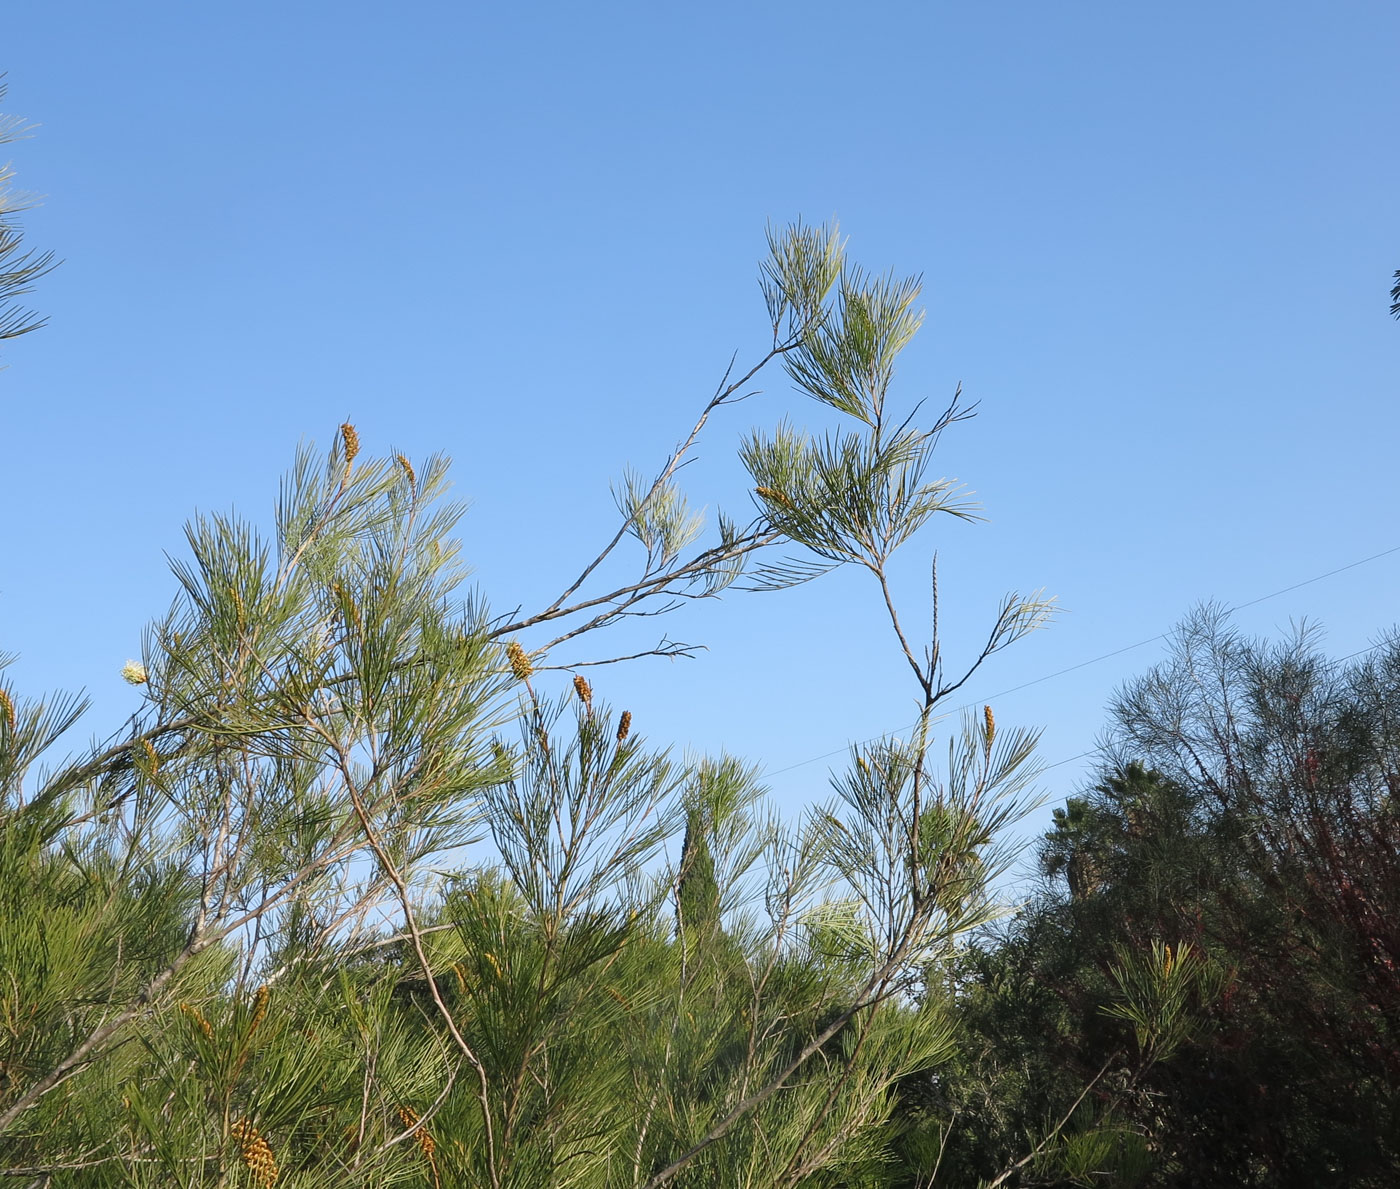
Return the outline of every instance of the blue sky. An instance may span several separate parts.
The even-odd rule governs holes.
[[[174,591],[165,563],[191,510],[229,507],[264,519],[296,444],[354,420],[368,450],[447,451],[470,511],[463,545],[495,607],[545,603],[612,528],[609,483],[627,464],[650,470],[686,428],[730,358],[761,350],[765,320],[755,281],[766,222],[838,217],[856,261],[925,276],[928,321],[900,370],[899,393],[937,405],[960,380],[981,414],[943,439],[943,467],[979,492],[989,524],[937,523],[912,549],[901,594],[920,618],[928,554],[940,552],[948,650],[972,650],[1002,591],[1046,586],[1068,610],[1053,628],[995,659],[966,692],[973,702],[1164,631],[1200,599],[1240,603],[1398,545],[1395,463],[1400,326],[1387,317],[1389,274],[1400,265],[1400,95],[1394,72],[1400,13],[1394,4],[1105,4],[330,5],[50,4],[22,6],[5,17],[8,108],[43,125],[12,151],[21,185],[47,197],[25,220],[29,240],[66,258],[33,299],[52,324],[5,350],[0,416],[8,510],[0,559],[0,648],[22,652],[14,677],[25,690],[88,687],[98,704],[85,729],[105,735],[135,703],[117,672]],[[909,721],[914,697],[868,581],[842,573],[811,588],[690,608],[668,630],[710,647],[697,661],[601,670],[596,685],[658,743],[733,752],[764,764],[785,807],[825,797],[827,762],[803,762]],[[1395,621],[1399,552],[1247,609],[1242,625],[1270,634],[1303,616],[1322,622],[1335,653],[1360,649]],[[1150,645],[993,701],[1000,721],[1044,727],[1043,758],[1053,765],[1092,748],[1113,687],[1161,655]],[[715,424],[686,480],[695,503],[748,508],[733,449],[749,426],[820,418],[779,373]],[[1050,769],[1044,790],[1060,800],[1091,771],[1083,758]]]

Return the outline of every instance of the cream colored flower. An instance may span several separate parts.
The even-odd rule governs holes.
[[[121,670],[121,676],[127,682],[134,685],[146,684],[148,678],[147,670],[144,665],[137,661],[128,659]]]

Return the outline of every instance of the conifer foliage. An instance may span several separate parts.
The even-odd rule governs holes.
[[[24,249],[22,229],[17,216],[33,202],[31,197],[15,189],[12,183],[14,172],[9,163],[0,163],[0,341],[16,338],[42,326],[45,319],[15,300],[31,292],[35,282],[55,267],[53,254]],[[0,148],[26,137],[33,128],[20,117],[0,113]],[[6,87],[0,75],[0,102],[6,97]]]
[[[985,644],[948,677],[940,635],[915,641],[898,614],[889,559],[938,514],[972,518],[966,498],[930,469],[942,431],[969,415],[957,398],[925,429],[892,393],[896,357],[919,327],[917,280],[871,277],[849,263],[836,229],[798,225],[771,233],[761,283],[772,339],[750,368],[726,376],[679,447],[648,479],[632,473],[617,486],[617,529],[546,606],[501,618],[464,581],[444,458],[372,457],[347,423],[326,452],[300,450],[265,527],[231,515],[196,515],[173,573],[177,599],[122,672],[143,698],[129,729],[86,751],[72,740],[83,699],[39,696],[0,682],[0,1165],[38,1185],[587,1186],[892,1184],[895,1087],[948,1061],[957,1036],[936,976],[959,937],[994,915],[986,890],[1007,859],[997,840],[1031,793],[1033,735],[980,714],[963,722],[942,772],[932,762],[934,710],[982,661],[1047,619],[1049,602],[1010,596],[992,617]],[[865,570],[919,694],[920,724],[910,736],[856,747],[831,801],[790,822],[768,810],[753,770],[730,756],[680,763],[581,675],[584,663],[608,659],[605,628],[727,590],[782,588],[845,564]],[[789,425],[752,433],[742,452],[753,478],[752,513],[708,524],[687,505],[676,476],[710,418],[750,393],[755,375],[776,362],[842,426],[814,436]],[[684,656],[691,648],[665,639],[641,655]]]

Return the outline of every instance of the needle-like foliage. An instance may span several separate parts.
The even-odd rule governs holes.
[[[497,619],[464,580],[444,459],[367,454],[353,425],[340,426],[329,450],[300,449],[266,527],[234,515],[197,515],[172,566],[176,598],[122,672],[143,698],[126,731],[61,759],[56,751],[84,708],[81,700],[27,698],[0,680],[0,1133],[11,1168],[53,1185],[598,1187],[892,1185],[897,1087],[949,1061],[958,1040],[949,1002],[931,993],[966,932],[997,914],[991,890],[1006,861],[998,840],[1032,797],[1034,733],[996,727],[990,710],[965,722],[941,771],[933,752],[937,706],[990,655],[1048,618],[1048,601],[1009,597],[957,680],[944,680],[938,621],[919,658],[898,614],[887,566],[940,513],[974,519],[958,484],[931,469],[942,431],[969,415],[956,399],[930,427],[893,415],[895,360],[919,328],[918,281],[871,277],[850,264],[834,227],[771,230],[761,281],[772,341],[752,368],[728,371],[683,442],[649,477],[631,470],[616,488],[617,530],[547,605]],[[832,802],[791,823],[768,808],[753,769],[731,758],[682,760],[646,742],[632,715],[593,691],[588,665],[695,650],[668,638],[631,656],[573,652],[629,618],[662,615],[736,585],[779,588],[851,562],[874,575],[894,638],[917,678],[921,721],[912,735],[855,749]],[[800,387],[853,426],[818,438],[784,423],[743,446],[757,507],[748,523],[692,512],[677,476],[711,416],[746,395],[762,367],[781,359]]]
[[[0,164],[0,340],[12,339],[41,327],[47,319],[14,300],[31,292],[35,282],[55,267],[53,253],[24,250],[22,229],[16,217],[34,202],[32,197],[13,188],[14,171],[7,161]],[[0,114],[0,148],[24,138],[34,129],[22,117]],[[5,98],[6,86],[0,80],[0,102]]]

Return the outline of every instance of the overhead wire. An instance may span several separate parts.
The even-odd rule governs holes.
[[[1123,654],[1169,638],[1171,634],[1170,630],[1037,677],[988,696],[964,703],[939,715],[940,720],[976,707],[980,704],[989,703]],[[1259,604],[1339,574],[1400,552],[1400,543],[1389,548],[1252,599],[1235,604],[1226,609],[1227,615]],[[864,746],[885,737],[882,733],[764,774],[768,777],[774,777],[848,752],[852,746]],[[1040,771],[1047,771],[1095,754],[1095,748],[1044,766]],[[1373,650],[1380,645],[1374,645],[1339,659],[1346,661]],[[912,729],[918,720],[898,729],[897,733]]]

